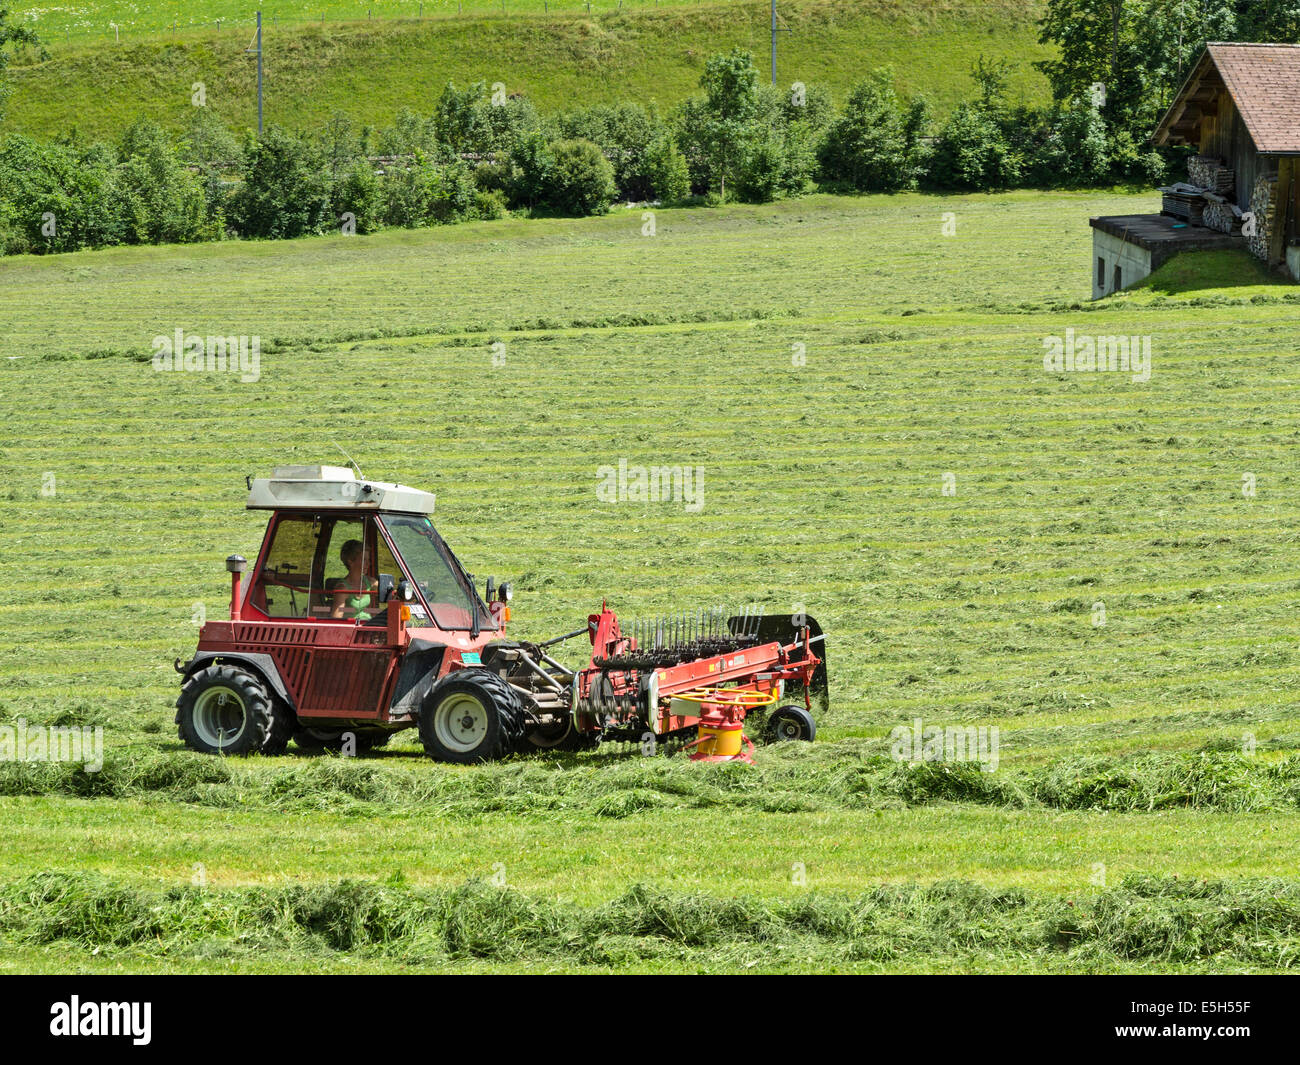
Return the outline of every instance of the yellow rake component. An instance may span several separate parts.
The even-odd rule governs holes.
[[[673,699],[698,703],[713,703],[720,706],[750,709],[768,705],[777,701],[777,695],[765,692],[736,689],[704,687],[673,695]]]

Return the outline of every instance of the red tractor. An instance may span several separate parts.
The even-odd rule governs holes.
[[[747,758],[740,723],[753,709],[775,704],[789,687],[803,698],[767,714],[769,738],[813,740],[812,695],[827,692],[821,630],[810,616],[709,611],[633,625],[627,634],[607,607],[588,617],[586,627],[542,643],[508,640],[511,586],[487,580],[485,597],[432,525],[434,495],[400,485],[368,481],[351,469],[325,466],[289,466],[249,483],[248,508],[272,511],[255,565],[236,555],[226,559],[232,578],[230,619],[205,623],[193,658],[175,665],[183,680],[175,717],[182,741],[208,754],[281,753],[292,738],[303,749],[378,748],[400,729],[416,727],[429,757],[468,764],[531,748],[575,748],[602,740],[654,741],[680,736],[704,759]],[[586,668],[570,669],[551,656],[550,648],[586,633],[593,650]]]

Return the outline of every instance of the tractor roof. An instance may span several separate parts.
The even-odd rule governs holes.
[[[359,479],[350,468],[332,466],[284,466],[275,468],[272,477],[251,480],[246,509],[347,509],[389,511],[430,515],[434,510],[435,494],[396,484]]]

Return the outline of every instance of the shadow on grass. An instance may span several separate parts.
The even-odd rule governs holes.
[[[1176,296],[1205,291],[1264,286],[1286,286],[1291,283],[1281,274],[1270,272],[1262,262],[1245,250],[1232,249],[1211,251],[1191,251],[1179,253],[1144,280],[1130,289],[1131,293],[1148,292],[1168,296]]]

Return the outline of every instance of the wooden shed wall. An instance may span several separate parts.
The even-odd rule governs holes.
[[[1255,181],[1261,172],[1277,169],[1275,160],[1261,159],[1248,132],[1229,94],[1221,89],[1217,96],[1217,115],[1203,117],[1201,123],[1199,151],[1203,154],[1221,158],[1236,172],[1236,203],[1243,211],[1249,209]]]

